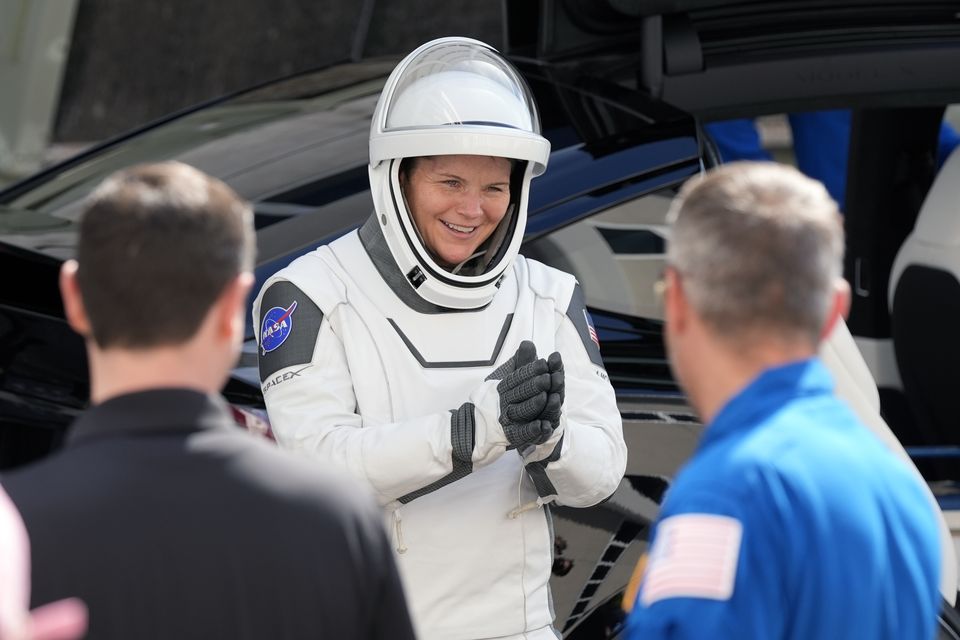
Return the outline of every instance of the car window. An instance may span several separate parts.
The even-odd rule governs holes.
[[[669,367],[663,340],[663,308],[653,288],[663,272],[667,235],[666,217],[676,189],[671,187],[629,200],[536,239],[523,247],[525,256],[574,275],[581,284],[598,336],[605,367],[618,396],[649,395],[681,396]]]
[[[662,306],[654,292],[654,284],[661,276],[664,264],[667,235],[666,216],[675,191],[667,189],[626,202],[542,237],[526,246],[523,254],[574,275],[582,286],[589,307],[652,320],[662,320]]]

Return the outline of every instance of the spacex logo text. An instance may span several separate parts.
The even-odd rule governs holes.
[[[271,388],[296,377],[299,377],[301,373],[313,365],[308,365],[295,371],[290,371],[277,375],[263,384],[262,391],[264,393]]]

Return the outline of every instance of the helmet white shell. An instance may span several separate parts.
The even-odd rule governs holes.
[[[545,170],[551,145],[540,133],[539,117],[529,89],[517,71],[492,48],[479,41],[460,37],[436,39],[421,46],[397,65],[386,84],[375,109],[370,132],[370,183],[379,222],[390,251],[411,287],[425,300],[443,307],[465,309],[481,307],[493,298],[500,280],[517,255],[525,230],[530,180]],[[511,193],[511,209],[508,213],[511,232],[503,240],[506,246],[480,275],[463,275],[452,273],[436,263],[417,232],[399,186],[399,168],[401,159],[437,155],[476,155],[502,157],[519,161],[523,171],[517,193]]]

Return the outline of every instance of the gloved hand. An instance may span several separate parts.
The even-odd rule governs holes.
[[[544,443],[548,440],[559,423],[560,409],[563,398],[563,380],[562,363],[558,353],[553,354],[549,362],[536,357],[536,347],[531,341],[523,341],[519,347],[516,354],[490,375],[487,379],[500,379],[497,389],[500,399],[500,413],[499,420],[509,444],[508,448],[520,448]]]
[[[559,352],[553,352],[547,360],[548,369],[550,376],[550,383],[547,402],[544,410],[539,419],[549,421],[551,434],[558,428],[565,393],[564,384],[564,374],[562,358]]]
[[[560,419],[565,395],[564,376],[564,370],[561,355],[555,351],[547,360],[550,382],[547,404],[540,416],[540,422],[548,425],[542,429],[546,436],[531,444],[517,449],[526,464],[541,462],[545,463],[559,459],[563,440],[563,426]],[[548,494],[543,494],[538,484],[538,491],[542,497]]]

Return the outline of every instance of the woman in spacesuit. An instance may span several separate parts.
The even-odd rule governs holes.
[[[282,447],[301,451],[323,464],[339,466],[372,488],[386,512],[418,634],[424,639],[555,638],[549,586],[553,540],[548,504],[589,507],[615,491],[627,464],[621,421],[580,287],[572,276],[517,255],[525,229],[530,180],[544,171],[550,153],[530,91],[515,69],[487,44],[464,38],[444,38],[424,44],[399,63],[388,80],[374,112],[370,137],[370,180],[375,212],[362,228],[296,260],[267,281],[253,308],[259,343],[261,383],[274,432]]]

